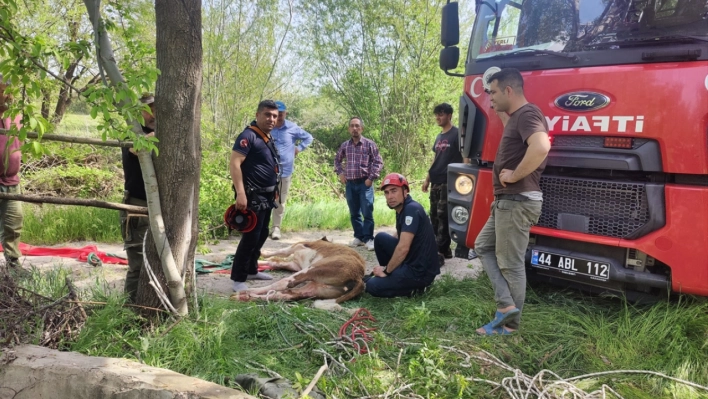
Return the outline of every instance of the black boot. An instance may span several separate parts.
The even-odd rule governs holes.
[[[443,254],[445,259],[449,259],[453,258],[453,254],[450,248],[448,248],[444,251],[441,251],[442,255]]]

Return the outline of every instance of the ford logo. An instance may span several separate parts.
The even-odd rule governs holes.
[[[610,102],[610,98],[600,93],[590,92],[572,92],[559,96],[554,103],[557,107],[568,111],[579,112],[587,112],[597,110],[606,107]]]

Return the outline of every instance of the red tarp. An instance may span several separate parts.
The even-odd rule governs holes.
[[[89,254],[94,253],[103,263],[127,265],[128,264],[127,259],[111,256],[104,252],[99,251],[95,245],[88,245],[81,248],[61,247],[38,247],[30,245],[21,242],[19,245],[20,252],[25,256],[51,256],[71,258],[77,259],[81,262],[87,262]],[[0,252],[2,251],[2,247],[0,245]]]

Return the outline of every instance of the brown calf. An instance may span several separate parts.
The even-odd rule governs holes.
[[[260,253],[266,260],[259,263],[278,269],[290,270],[296,273],[267,286],[254,288],[232,294],[231,299],[245,301],[257,299],[291,301],[306,299],[320,299],[329,301],[316,301],[315,307],[330,309],[340,303],[356,297],[364,290],[365,286],[363,279],[365,271],[365,261],[356,251],[344,245],[332,243],[323,238],[322,240],[296,243],[289,247],[278,251]],[[284,260],[275,260],[276,257],[285,258]]]

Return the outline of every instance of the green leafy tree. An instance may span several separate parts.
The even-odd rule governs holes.
[[[48,100],[47,89],[54,84],[72,90],[88,103],[93,118],[99,119],[98,128],[104,140],[108,137],[133,140],[140,159],[148,197],[152,233],[158,237],[147,242],[147,256],[153,265],[162,264],[162,268],[154,267],[153,289],[170,293],[168,298],[163,294],[161,304],[180,315],[187,315],[185,284],[193,274],[194,249],[196,245],[200,163],[201,73],[202,58],[201,39],[201,1],[185,0],[176,7],[170,2],[157,0],[154,12],[147,12],[140,0],[108,4],[101,8],[99,0],[84,0],[88,17],[76,19],[90,24],[91,40],[57,42],[42,31],[23,30],[22,21],[15,18],[22,12],[16,0],[0,0],[0,71],[10,82],[16,100],[9,111],[10,115],[22,115],[23,128],[9,132],[24,141],[29,131],[36,130],[40,137],[52,126],[36,104]],[[155,63],[155,43],[141,39],[146,29],[138,27],[137,20],[148,19],[155,15],[157,54],[157,64],[166,70],[165,76],[158,82],[156,108],[164,116],[158,121],[156,135],[162,142],[156,146],[157,138],[145,139],[140,133],[141,112],[145,106],[137,100],[141,93],[153,90],[158,73]],[[95,55],[95,69],[102,82],[81,91],[57,71],[69,69],[76,60],[88,59]],[[151,290],[139,289],[138,300],[150,304],[155,297]],[[22,149],[37,154],[42,152],[40,141],[28,141]],[[114,53],[108,32],[115,32],[120,37],[118,51]],[[151,153],[159,149],[163,150],[154,168]],[[161,199],[158,188],[167,192]]]
[[[280,44],[287,36],[290,18],[289,9],[276,0],[204,0],[203,32],[204,52],[203,144],[204,152],[202,177],[204,181],[200,188],[202,203],[199,210],[200,220],[208,232],[213,227],[223,223],[223,211],[234,201],[228,169],[229,154],[235,138],[254,117],[257,104],[260,100],[278,95],[283,81],[280,75],[273,72],[280,60]]]
[[[299,10],[305,17],[302,43],[312,43],[301,52],[311,57],[316,64],[318,77],[323,82],[322,93],[337,103],[349,114],[362,116],[367,125],[364,133],[378,141],[388,169],[411,173],[427,167],[430,143],[437,132],[432,115],[434,104],[450,100],[458,89],[461,81],[448,78],[438,69],[440,10],[445,1],[399,0],[369,1],[365,0],[303,0]]]

